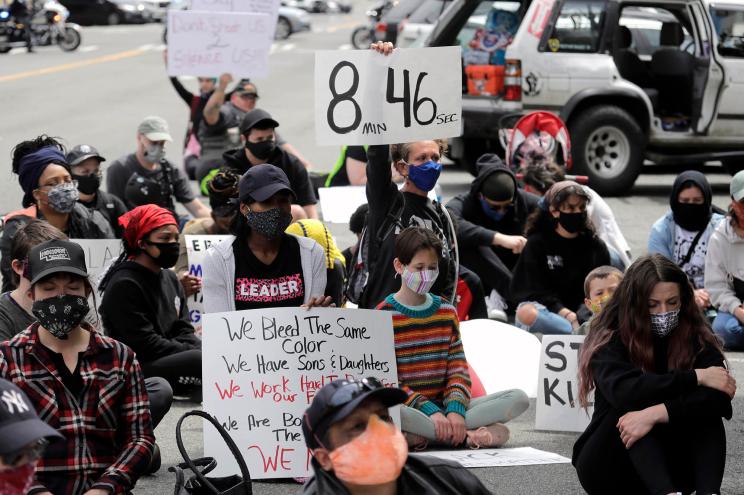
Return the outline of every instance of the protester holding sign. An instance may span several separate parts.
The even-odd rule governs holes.
[[[712,189],[704,174],[697,171],[685,171],[678,175],[673,184],[670,199],[671,210],[655,222],[651,229],[648,242],[648,252],[662,254],[682,268],[695,288],[695,301],[702,310],[711,306],[710,295],[704,286],[706,253],[710,238],[719,222],[723,219],[723,215],[715,211],[712,205]]]
[[[114,233],[106,220],[100,213],[90,211],[78,203],[79,194],[64,154],[64,148],[58,141],[45,135],[20,143],[13,149],[12,169],[18,176],[19,182],[24,192],[23,203],[24,209],[13,212],[5,216],[3,230],[0,240],[0,269],[3,279],[2,288],[5,292],[13,289],[10,251],[12,239],[18,229],[34,218],[45,220],[66,234],[70,237],[84,239],[97,239],[114,238]]]
[[[169,269],[175,265],[179,251],[177,221],[169,210],[153,205],[138,206],[119,219],[124,231],[124,251],[108,270],[99,284],[99,289],[103,294],[101,310],[104,327],[110,336],[126,344],[136,352],[145,376],[166,378],[176,393],[199,393],[202,373],[201,362],[201,342],[190,323],[184,290],[174,271]]]
[[[574,446],[573,462],[582,485],[589,494],[682,493],[720,494],[726,458],[726,440],[722,417],[732,418],[732,399],[736,391],[736,382],[725,367],[726,362],[720,345],[694,301],[695,295],[686,275],[676,264],[659,254],[639,258],[628,269],[614,296],[599,315],[580,352],[579,371],[579,401],[585,408],[590,402],[589,392],[594,391],[594,413],[590,424]]]
[[[28,271],[31,282],[30,295],[33,300],[33,312],[39,321],[8,342],[0,344],[0,376],[11,380],[26,393],[45,421],[63,435],[64,440],[50,444],[37,466],[35,480],[28,493],[79,494],[129,493],[137,481],[150,467],[155,442],[147,394],[139,364],[132,349],[123,344],[101,334],[83,320],[89,310],[88,299],[93,290],[88,280],[83,249],[73,242],[54,240],[35,246],[28,255]]]
[[[514,174],[496,155],[488,153],[480,157],[477,163],[478,175],[472,183],[470,191],[452,199],[447,205],[458,226],[458,243],[460,250],[461,263],[480,275],[487,294],[495,289],[506,302],[510,299],[509,288],[512,277],[512,270],[527,240],[523,235],[528,215],[537,208],[538,197],[519,188]]]
[[[584,298],[583,286],[585,277],[592,269],[610,263],[610,255],[604,242],[597,237],[587,215],[588,195],[580,185],[572,181],[561,181],[552,186],[540,201],[540,208],[529,217],[526,229],[528,240],[515,267],[511,286],[512,298],[517,304],[516,325],[525,330],[547,334],[569,334],[581,324],[576,313],[582,305]]]
[[[94,147],[87,145],[78,145],[68,152],[66,159],[70,166],[73,180],[77,181],[77,186],[79,193],[78,201],[92,211],[98,211],[107,219],[117,237],[121,237],[122,232],[117,219],[126,212],[127,208],[121,199],[100,189],[102,176],[101,163],[106,160]]]
[[[13,291],[3,293],[0,297],[0,341],[8,340],[30,326],[35,320],[32,309],[34,303],[29,294],[30,284],[27,259],[29,251],[35,246],[43,242],[53,240],[66,240],[67,238],[61,231],[50,224],[40,220],[33,219],[17,231],[12,240],[10,254],[12,259],[11,266],[13,270],[13,282],[16,287]]]
[[[329,306],[332,302],[331,298],[324,296],[326,285],[326,270],[323,248],[310,238],[298,237],[284,232],[292,221],[291,204],[295,197],[286,174],[278,167],[267,164],[251,166],[239,181],[239,212],[231,228],[235,237],[233,241],[211,246],[207,252],[203,265],[203,282],[204,308],[207,313],[252,309],[264,309],[274,307]]]
[[[465,444],[472,448],[499,447],[508,440],[509,430],[502,424],[524,412],[530,406],[526,394],[520,390],[510,390],[471,400],[471,383],[459,330],[459,322],[455,308],[440,297],[429,292],[439,274],[439,265],[442,249],[441,241],[428,229],[410,226],[397,236],[396,245],[395,271],[402,281],[399,291],[388,296],[378,308],[392,313],[395,336],[396,356],[400,386],[409,395],[401,412],[401,426],[411,447],[422,449],[430,442],[458,446]]]
[[[393,424],[388,409],[406,400],[406,393],[400,389],[384,387],[376,378],[365,378],[359,381],[341,379],[330,382],[319,390],[304,415],[302,425],[306,446],[313,451],[312,465],[314,477],[305,484],[303,495],[353,495],[371,493],[478,495],[490,493],[474,475],[457,463],[423,455],[409,456],[405,439]]]

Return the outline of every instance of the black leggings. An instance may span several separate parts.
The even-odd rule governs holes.
[[[509,289],[512,278],[512,272],[501,260],[493,249],[487,246],[472,247],[465,248],[460,251],[460,263],[479,275],[481,279],[486,295],[490,294],[491,290],[496,290],[505,301],[509,301]]]
[[[149,397],[151,417],[152,417],[153,429],[158,425],[170,409],[173,398],[173,391],[170,385],[165,379],[158,377],[150,377],[145,379],[145,386]]]
[[[189,392],[196,388],[201,386],[202,370],[202,354],[201,350],[195,349],[177,353],[172,355],[163,357],[146,363],[141,363],[145,377],[160,377],[165,379],[171,386],[176,393]]]
[[[690,493],[695,490],[698,495],[719,494],[726,460],[726,440],[722,418],[703,418],[671,424],[658,425],[628,450],[623,445],[616,425],[619,418],[619,414],[608,414],[596,430],[587,440],[575,460],[575,464],[579,480],[587,493],[607,495],[634,494],[666,495],[675,492]]]

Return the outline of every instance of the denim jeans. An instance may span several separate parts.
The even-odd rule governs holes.
[[[537,309],[538,313],[537,318],[531,326],[523,323],[516,317],[515,322],[516,326],[522,329],[533,333],[552,334],[561,334],[570,335],[572,332],[572,324],[566,319],[557,314],[550,311],[542,304],[535,302],[521,302],[519,307],[525,304],[531,304]]]
[[[723,339],[726,350],[744,350],[744,328],[737,318],[731,314],[719,310],[713,322],[713,329],[716,334]]]

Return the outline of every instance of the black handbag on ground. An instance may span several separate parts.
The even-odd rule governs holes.
[[[233,440],[218,421],[210,415],[202,411],[194,410],[184,414],[179,420],[176,427],[176,439],[178,448],[185,462],[179,464],[168,469],[176,474],[176,480],[174,495],[252,495],[251,477],[244,459]],[[217,461],[211,457],[206,457],[191,459],[183,444],[181,430],[183,421],[190,416],[198,416],[210,422],[218,431],[229,448],[239,466],[241,473],[225,477],[207,477],[206,475],[217,467]],[[186,474],[189,470],[194,474],[186,480]]]

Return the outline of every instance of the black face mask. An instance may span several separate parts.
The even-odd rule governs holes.
[[[176,263],[179,256],[180,246],[178,242],[158,242],[144,241],[148,244],[158,248],[160,252],[159,256],[155,257],[147,253],[156,263],[159,267],[166,269],[172,268]]]
[[[81,176],[72,174],[72,178],[78,182],[78,189],[80,193],[91,195],[96,193],[100,187],[101,181],[101,177],[97,174],[93,174],[85,176]]]
[[[276,148],[276,144],[274,140],[269,141],[265,141],[257,143],[250,142],[246,140],[245,147],[257,158],[263,160],[269,158]]]
[[[287,212],[281,208],[277,207],[261,212],[254,212],[250,211],[245,215],[247,223],[251,229],[269,239],[275,239],[281,236],[291,223],[292,219],[291,213]]]
[[[704,229],[707,225],[710,218],[710,207],[704,204],[681,203],[677,202],[673,208],[673,216],[675,223],[684,229],[689,231],[696,232]]]
[[[558,219],[558,223],[569,233],[574,234],[584,230],[587,222],[587,213],[585,212],[571,213],[560,212]]]
[[[55,337],[62,340],[66,340],[70,332],[81,323],[89,311],[89,305],[87,299],[83,296],[63,294],[65,295],[56,296],[41,300],[34,301],[32,308],[32,312],[42,327]]]

